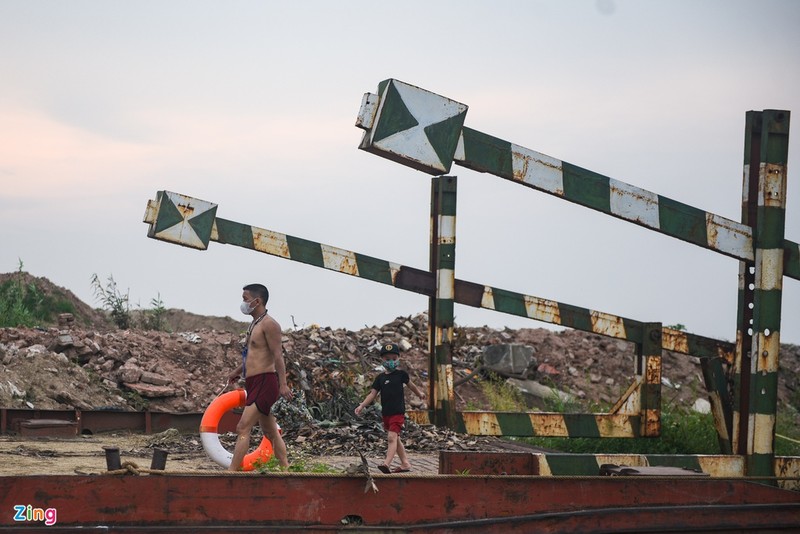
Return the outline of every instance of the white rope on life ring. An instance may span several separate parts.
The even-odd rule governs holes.
[[[200,426],[200,435],[204,450],[212,461],[225,468],[230,466],[233,455],[222,446],[219,440],[218,425],[224,414],[238,407],[245,407],[246,393],[244,389],[237,389],[219,396],[210,404],[204,413]],[[254,470],[254,465],[257,461],[266,462],[273,456],[273,448],[269,439],[265,435],[258,448],[245,456],[242,465],[242,470],[249,471]]]

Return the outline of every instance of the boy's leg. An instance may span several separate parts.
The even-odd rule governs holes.
[[[398,443],[398,433],[393,431],[387,431],[387,440],[388,444],[386,458],[384,463],[388,468],[391,464],[397,451]]]
[[[236,427],[237,438],[231,463],[228,469],[230,471],[236,471],[240,469],[243,460],[249,448],[250,442],[250,436],[252,428],[259,418],[259,413],[254,403],[244,408],[242,415]]]
[[[277,421],[273,415],[266,415],[259,413],[259,420],[263,433],[270,441],[272,445],[273,451],[281,466],[285,468],[289,466],[286,447],[283,439],[278,428]]]
[[[402,443],[400,436],[398,434],[397,443],[397,455],[401,462],[401,469],[411,469],[411,465],[406,453],[405,449]]]

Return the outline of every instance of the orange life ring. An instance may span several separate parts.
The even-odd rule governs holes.
[[[219,396],[210,404],[204,413],[199,430],[204,449],[211,459],[223,467],[229,468],[233,454],[229,452],[220,444],[218,429],[219,423],[224,414],[238,407],[244,407],[246,400],[246,391],[242,389],[237,389]],[[247,471],[253,470],[255,462],[267,462],[273,455],[273,448],[270,440],[265,435],[258,448],[245,456],[242,463],[242,470]]]

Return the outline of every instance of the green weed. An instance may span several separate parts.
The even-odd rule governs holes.
[[[527,407],[521,392],[515,387],[509,384],[492,373],[490,373],[488,378],[479,382],[481,388],[488,401],[490,406],[493,411],[515,411],[513,412],[527,411]]]
[[[0,327],[31,327],[53,323],[59,313],[75,313],[74,306],[66,298],[62,298],[60,294],[47,295],[32,282],[25,283],[25,273],[23,269],[23,263],[20,259],[18,269],[14,276],[0,285]]]
[[[273,472],[317,473],[339,473],[339,470],[320,462],[311,463],[305,458],[293,458],[288,468],[285,468],[281,466],[276,456],[272,455],[267,461],[256,461],[253,465],[255,471],[263,474]]]

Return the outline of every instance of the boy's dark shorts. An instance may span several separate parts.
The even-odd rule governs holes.
[[[396,414],[398,415],[382,416],[383,426],[385,430],[394,432],[399,434],[402,430],[404,426],[405,418],[405,414]]]

